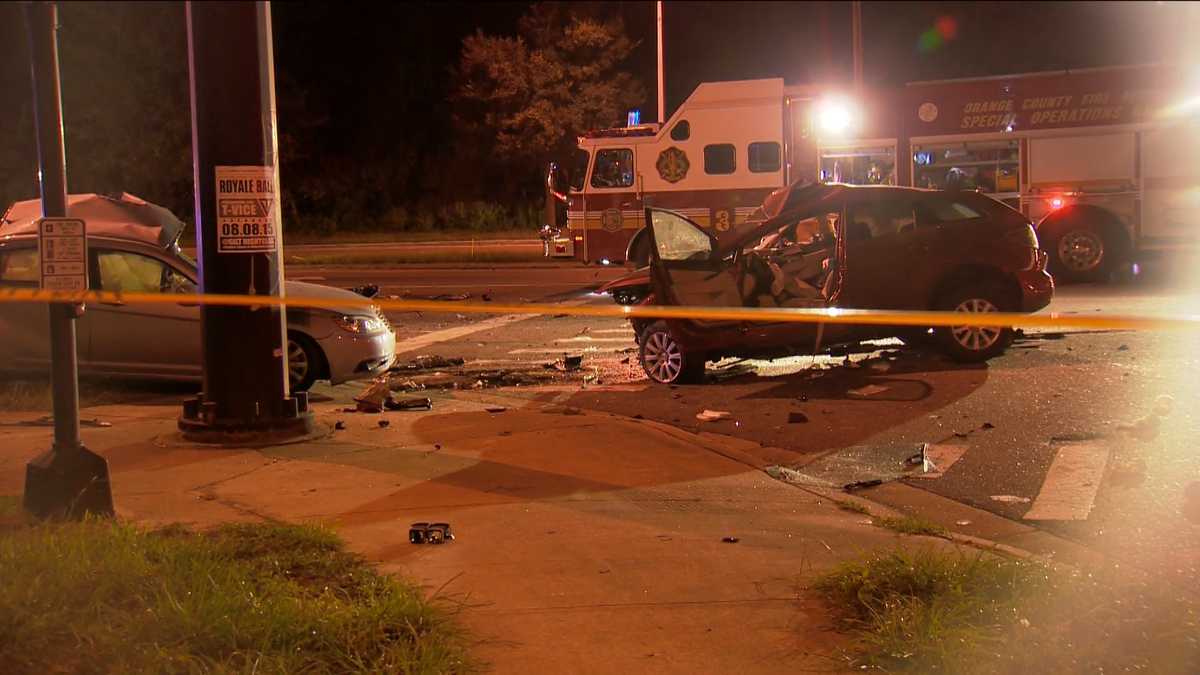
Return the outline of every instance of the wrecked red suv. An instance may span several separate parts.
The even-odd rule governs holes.
[[[938,191],[899,187],[797,184],[773,193],[751,221],[718,240],[686,217],[666,209],[646,208],[651,243],[651,302],[662,305],[937,310],[968,312],[1035,312],[1050,303],[1054,287],[1032,225],[1022,214],[980,193]],[[945,327],[932,330],[915,327],[664,319],[634,319],[642,366],[652,380],[663,383],[699,381],[706,362],[732,356],[769,358],[818,352],[834,344],[893,336],[912,341],[929,337],[952,358],[965,362],[984,361],[1005,351],[1014,333],[1008,327]]]

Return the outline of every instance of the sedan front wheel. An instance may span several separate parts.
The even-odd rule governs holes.
[[[297,333],[289,332],[287,336],[287,364],[290,387],[292,391],[306,391],[313,385],[320,375],[324,361],[319,347],[309,337]]]

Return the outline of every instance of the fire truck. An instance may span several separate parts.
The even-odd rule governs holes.
[[[797,181],[879,184],[981,191],[1023,212],[1034,222],[1057,277],[1068,280],[1098,279],[1122,268],[1142,251],[1190,245],[1197,240],[1192,215],[1200,205],[1200,86],[1188,100],[1188,73],[1181,67],[1155,65],[1061,71],[914,83],[899,87],[860,90],[818,85],[788,86],[780,79],[702,83],[665,123],[590,131],[579,138],[575,158],[548,175],[547,221],[543,231],[548,255],[590,262],[646,262],[648,251],[644,229],[644,206],[658,206],[679,211],[719,237],[748,219],[769,192]]]

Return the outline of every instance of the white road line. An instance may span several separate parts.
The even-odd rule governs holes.
[[[514,323],[534,318],[541,315],[533,314],[508,314],[461,326],[427,333],[401,341],[397,342],[395,354],[399,355],[423,349],[431,345],[456,339],[479,332],[496,329]],[[564,306],[582,305],[586,300],[577,300],[568,302],[558,303]]]
[[[1059,448],[1043,482],[1041,490],[1023,519],[1030,520],[1085,520],[1090,515],[1109,455],[1108,449],[1096,443],[1073,443],[1064,445]]]
[[[600,342],[613,343],[627,343],[632,341],[632,334],[628,337],[604,338],[595,338],[588,336],[580,336],[556,339],[554,342],[559,343],[570,343],[574,342],[583,343],[596,343]]]
[[[627,328],[609,329],[598,329],[590,332],[593,332],[599,334],[621,334],[630,336],[634,336],[634,332],[631,328],[625,327]]]
[[[508,355],[525,354],[561,354],[566,352],[566,348],[550,349],[538,348],[536,349],[518,349],[507,352]],[[579,351],[584,354],[607,353],[617,353],[623,351],[627,347],[612,346],[614,347],[588,347]]]
[[[577,392],[581,391],[604,392],[641,392],[649,387],[645,384],[627,384],[593,385],[571,385],[535,385],[538,392]]]

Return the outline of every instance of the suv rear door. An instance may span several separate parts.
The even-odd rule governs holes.
[[[923,226],[919,215],[921,194],[913,191],[886,189],[853,190],[847,204],[846,241],[847,267],[845,285],[838,303],[841,307],[871,309],[927,308],[927,300],[915,290],[925,285],[924,277],[929,273],[930,256],[936,247],[937,230]]]

